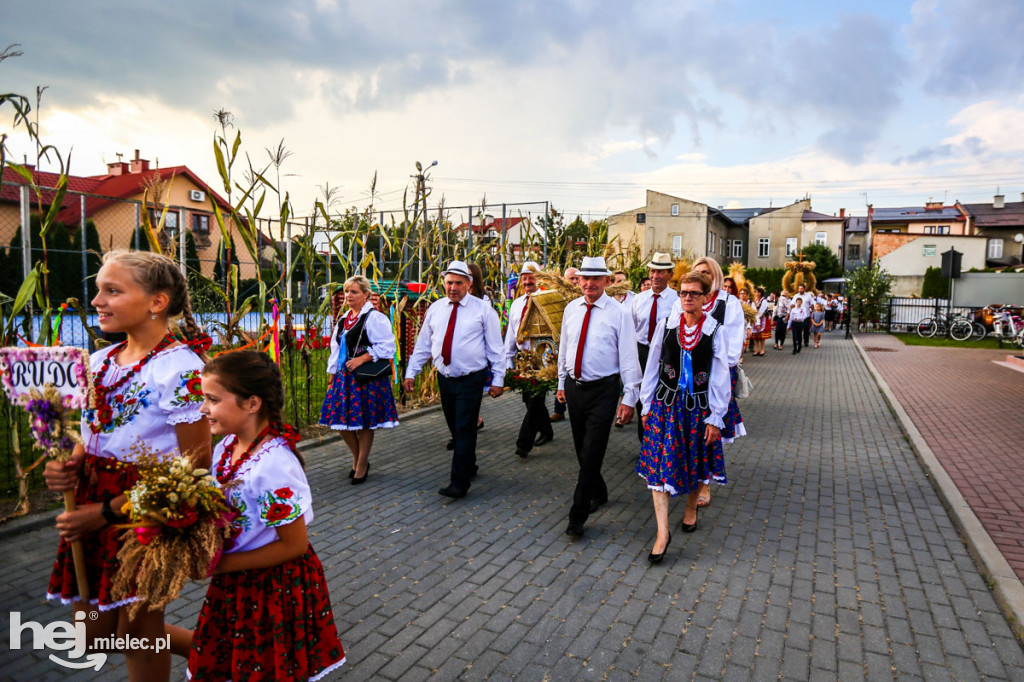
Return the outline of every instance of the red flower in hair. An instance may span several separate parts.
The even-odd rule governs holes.
[[[281,503],[273,503],[269,508],[265,516],[267,522],[270,523],[287,519],[291,514],[293,510],[293,507],[289,505]]]

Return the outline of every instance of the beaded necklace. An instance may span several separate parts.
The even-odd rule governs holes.
[[[232,434],[232,440],[225,444],[224,455],[217,464],[216,475],[218,481],[223,484],[234,478],[242,466],[252,458],[258,446],[273,429],[273,424],[268,424],[254,439],[238,459],[231,463],[232,458],[231,452],[237,440],[237,434]]]
[[[681,319],[678,333],[681,348],[686,351],[690,351],[694,349],[701,338],[703,325],[706,318],[706,314],[702,313],[692,332],[686,331],[685,317]]]
[[[353,328],[357,322],[359,318],[358,311],[350,310],[343,320],[344,329],[347,331]]]
[[[714,305],[717,299],[720,290],[716,290],[710,297],[708,301],[701,307],[704,312],[710,312]]]
[[[130,368],[126,374],[109,386],[104,386],[103,381],[116,356],[126,345],[127,341],[121,343],[108,354],[99,370],[94,377],[95,413],[96,419],[90,422],[90,429],[97,434],[103,431],[105,427],[112,422],[113,411],[108,401],[108,396],[116,392],[129,382],[151,359],[177,340],[168,333],[156,346]]]

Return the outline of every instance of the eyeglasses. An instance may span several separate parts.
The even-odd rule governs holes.
[[[679,293],[680,298],[695,298],[703,296],[705,294],[701,291],[687,290],[681,290]]]

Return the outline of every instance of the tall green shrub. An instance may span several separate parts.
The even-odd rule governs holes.
[[[936,298],[943,299],[948,297],[949,291],[949,280],[941,276],[941,268],[937,267],[929,267],[925,272],[921,294],[923,298]]]

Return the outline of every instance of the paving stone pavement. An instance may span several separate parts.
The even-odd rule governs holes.
[[[576,471],[568,423],[555,424],[556,439],[522,460],[512,453],[523,404],[514,394],[483,402],[486,427],[480,434],[480,474],[466,499],[449,503],[435,492],[447,482],[446,428],[440,412],[424,415],[377,437],[368,484],[352,487],[346,477],[351,461],[337,443],[306,450],[317,513],[311,539],[325,567],[338,625],[349,659],[341,675],[354,680],[491,679],[699,680],[1024,679],[1024,654],[851,342],[829,333],[822,348],[793,356],[786,350],[744,362],[756,390],[741,406],[752,435],[726,448],[729,484],[716,490],[695,534],[675,533],[664,564],[649,568],[645,560],[655,533],[650,496],[633,471],[637,448],[635,429],[614,430],[604,468],[611,502],[591,517],[584,539],[573,541],[563,534]],[[56,543],[51,529],[5,539],[0,570],[0,612],[15,611],[44,622],[66,618],[66,611],[41,600]],[[0,668],[8,679],[64,679],[63,672],[38,652],[10,651],[4,626]],[[167,610],[169,623],[193,624],[205,588],[194,584]],[[124,679],[123,660],[115,656],[100,675],[78,672],[75,679]],[[682,500],[673,501],[672,523],[681,521]]]

